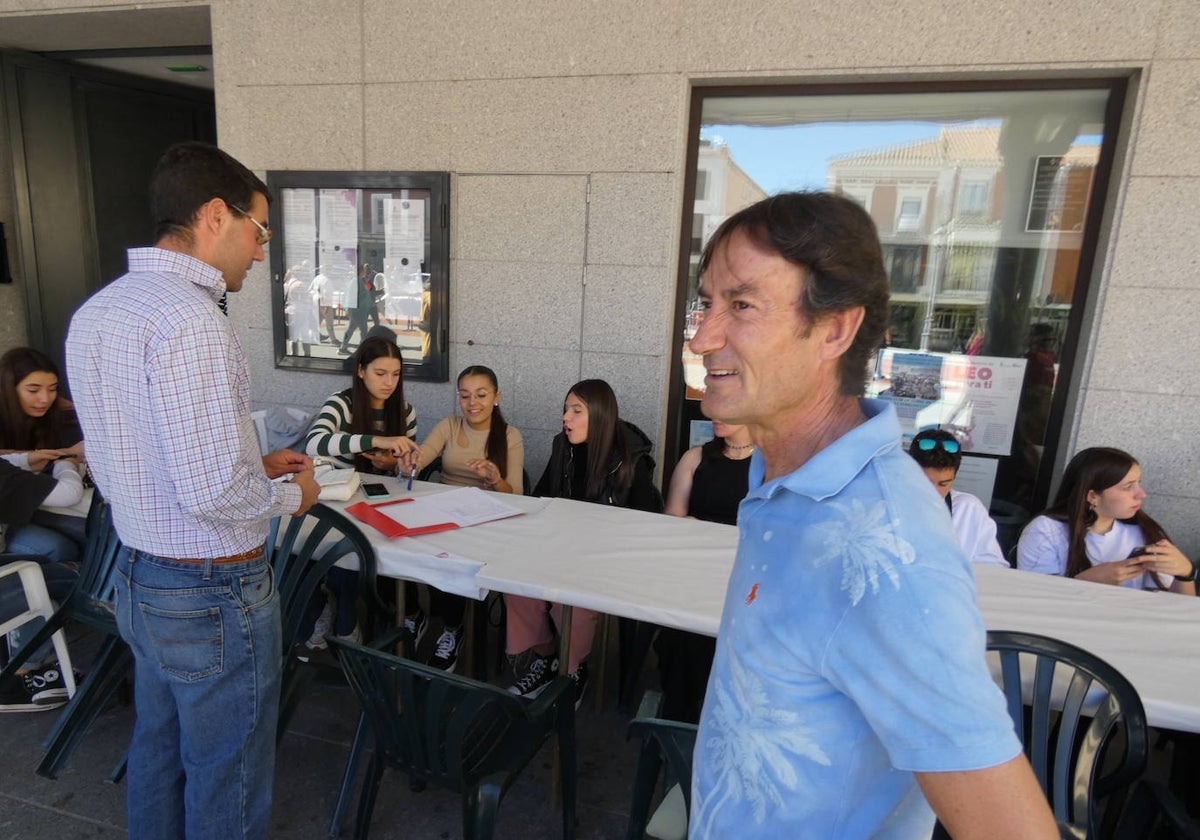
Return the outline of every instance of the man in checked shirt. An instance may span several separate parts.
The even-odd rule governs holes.
[[[134,652],[137,721],[129,753],[127,809],[130,838],[261,838],[268,835],[281,662],[280,611],[263,546],[272,516],[306,512],[319,495],[308,457],[285,449],[260,457],[249,409],[247,358],[224,312],[224,293],[238,291],[253,262],[264,260],[269,196],[266,185],[241,164],[212,145],[188,143],[170,147],[158,164],[149,187],[157,244],[128,251],[129,272],[92,296],[73,317],[67,343],[67,361],[94,480],[111,504],[115,526],[125,547],[118,561],[116,610],[119,630]],[[292,482],[270,481],[291,473]]]

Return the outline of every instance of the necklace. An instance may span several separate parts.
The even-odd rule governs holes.
[[[745,445],[741,445],[737,446],[726,443],[725,448],[726,451],[743,451],[754,448],[755,444],[751,443]]]

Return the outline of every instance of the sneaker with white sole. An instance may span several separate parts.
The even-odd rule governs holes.
[[[578,710],[580,706],[589,681],[589,675],[587,661],[581,661],[574,671],[571,671],[568,675],[574,684],[575,694],[575,709]]]
[[[322,611],[315,622],[313,631],[309,639],[304,643],[309,650],[323,650],[327,648],[326,637],[332,634],[335,614],[333,604],[327,601]]]
[[[29,671],[21,676],[29,690],[33,702],[40,706],[50,706],[56,708],[64,704],[69,698],[66,684],[62,676],[58,663]]]
[[[46,711],[61,707],[67,702],[66,691],[55,667],[54,675],[62,689],[61,696],[56,696],[55,686],[47,683],[44,672],[50,669],[40,669],[39,671],[20,675],[9,675],[0,682],[0,713],[17,712]]]
[[[428,626],[427,618],[423,610],[419,609],[413,616],[405,617],[404,622],[404,627],[412,637],[413,641],[412,644],[414,649],[419,645],[427,630]]]
[[[557,656],[539,656],[535,655],[525,673],[519,677],[515,683],[507,689],[509,693],[528,699],[536,698],[553,679],[557,675],[559,668]]]
[[[428,663],[433,666],[449,673],[454,673],[463,637],[463,630],[459,628],[445,628],[437,640],[435,650]]]
[[[362,636],[361,631],[358,626],[355,626],[351,632],[347,634],[334,634],[332,637],[345,642],[349,642],[355,644],[362,644]]]

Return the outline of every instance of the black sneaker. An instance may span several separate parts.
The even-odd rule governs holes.
[[[509,693],[528,699],[536,698],[553,679],[557,675],[559,668],[558,658],[552,655],[543,657],[535,655],[526,673],[519,678],[516,683],[508,688]]]
[[[30,675],[9,675],[0,682],[0,713],[40,711],[45,711],[61,707],[66,704],[65,693],[63,699],[55,700],[44,698],[40,702],[36,699]]]
[[[580,706],[589,681],[589,676],[587,662],[582,660],[574,671],[570,672],[568,676],[574,684],[575,692],[575,709],[578,710]]]
[[[458,655],[463,636],[462,628],[445,628],[437,640],[435,651],[427,664],[452,674],[456,667]]]
[[[69,698],[66,684],[62,677],[59,666],[55,664],[27,672],[22,677],[29,691],[33,702],[39,706],[58,707],[64,705]]]
[[[420,643],[426,632],[428,625],[427,619],[424,611],[419,609],[413,616],[404,618],[404,627],[411,635],[413,639],[412,643],[414,650]]]

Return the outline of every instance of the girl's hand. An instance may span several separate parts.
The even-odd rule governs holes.
[[[1140,562],[1141,567],[1158,573],[1176,576],[1187,576],[1191,574],[1193,567],[1191,561],[1175,546],[1168,540],[1164,539],[1146,546],[1145,554],[1133,559]]]
[[[27,453],[27,457],[28,469],[32,472],[41,472],[50,464],[59,459],[65,457],[65,451],[53,449],[44,449],[40,450],[32,450]]]
[[[372,463],[373,466],[383,471],[395,474],[399,460],[391,451],[385,450],[362,451],[362,456]]]
[[[85,462],[84,451],[84,442],[80,441],[73,446],[59,451],[63,457],[67,458],[77,465],[81,465]]]
[[[1124,560],[1098,564],[1076,575],[1076,579],[1085,580],[1113,585],[1118,585],[1141,576],[1144,572],[1143,557],[1137,557]]]
[[[472,459],[467,461],[467,466],[473,470],[489,488],[495,488],[503,478],[497,465],[486,459]]]
[[[415,472],[419,464],[420,454],[420,448],[412,439],[406,436],[391,436],[387,437],[375,436],[373,441],[378,450],[382,450],[391,459],[380,462],[371,459],[378,466],[395,471],[398,467],[402,467],[405,472]]]

